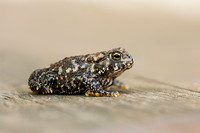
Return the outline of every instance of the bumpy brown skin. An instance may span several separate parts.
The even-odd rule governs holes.
[[[120,94],[117,92],[109,92],[105,90],[107,88],[112,85],[127,88],[123,84],[116,80],[115,79],[122,73],[126,70],[131,68],[134,62],[132,57],[122,48],[118,48],[107,51],[99,52],[96,53],[78,56],[67,57],[60,61],[56,63],[52,64],[47,68],[35,70],[30,76],[28,83],[31,90],[38,93],[46,94],[50,93],[63,94],[84,94],[87,96],[91,95],[96,96],[117,96]]]

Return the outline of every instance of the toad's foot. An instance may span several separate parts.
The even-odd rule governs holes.
[[[120,88],[128,90],[130,88],[128,86],[121,82],[117,80],[114,80],[113,86],[116,88]]]
[[[35,92],[45,94],[49,94],[53,93],[53,89],[49,87],[43,86],[38,86],[40,87],[31,88],[29,85],[29,88],[33,90]]]
[[[53,92],[52,88],[48,87],[43,87],[43,91],[44,90],[42,93],[44,94],[48,94],[53,93]]]
[[[118,97],[119,96],[119,92],[116,91],[114,92],[103,91],[99,92],[91,92],[90,90],[86,92],[85,95],[88,96],[94,96],[99,97],[100,96],[113,97]]]

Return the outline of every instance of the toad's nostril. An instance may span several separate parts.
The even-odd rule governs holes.
[[[133,65],[134,63],[134,59],[132,57],[131,61]]]

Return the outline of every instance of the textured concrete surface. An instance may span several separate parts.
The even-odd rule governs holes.
[[[4,133],[41,132],[51,133],[56,132],[131,132],[179,132],[183,133],[192,132],[198,132],[200,123],[200,70],[200,56],[199,52],[200,46],[200,20],[197,15],[192,17],[182,16],[164,9],[152,7],[147,8],[141,5],[133,11],[123,12],[111,10],[96,6],[81,3],[65,2],[16,2],[0,2],[1,15],[0,13],[0,33],[0,132]],[[119,88],[120,96],[116,98],[108,97],[87,97],[80,95],[37,95],[32,93],[27,86],[27,80],[31,72],[36,69],[44,67],[67,56],[91,53],[99,51],[111,49],[120,46],[126,48],[136,60],[135,66],[131,70],[124,73],[119,79],[131,87],[128,91]]]

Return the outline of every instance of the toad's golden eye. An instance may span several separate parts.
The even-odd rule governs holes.
[[[112,59],[115,60],[120,60],[121,58],[121,53],[119,52],[113,52],[112,55]]]

